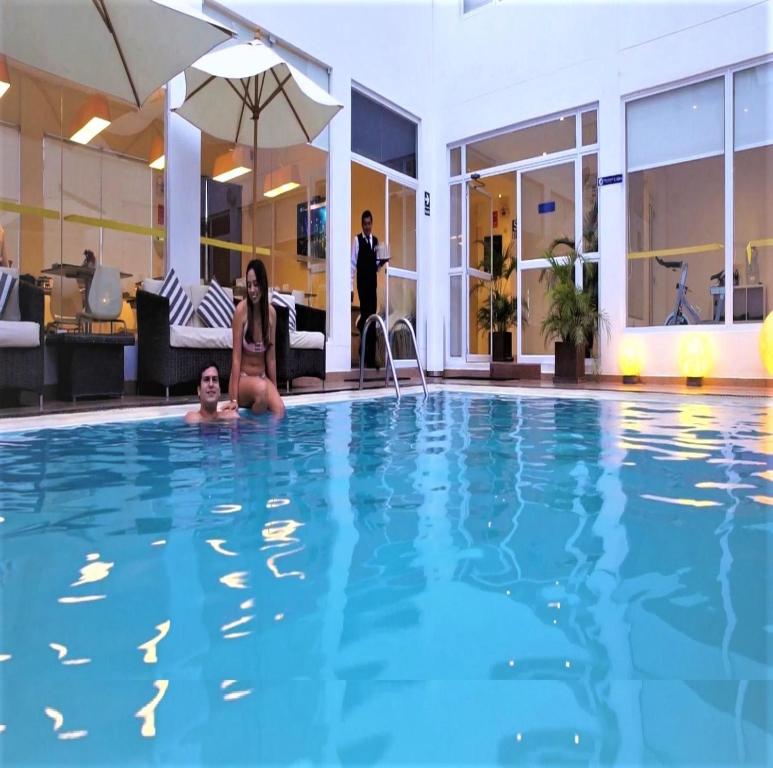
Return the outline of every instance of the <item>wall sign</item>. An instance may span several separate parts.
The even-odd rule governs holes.
[[[623,178],[622,174],[616,174],[614,175],[604,176],[598,178],[598,186],[600,187],[609,185],[622,183]]]
[[[555,212],[556,208],[556,204],[555,201],[547,201],[538,204],[538,213],[543,214]]]
[[[425,216],[430,216],[430,192],[425,190],[424,195],[424,212]]]

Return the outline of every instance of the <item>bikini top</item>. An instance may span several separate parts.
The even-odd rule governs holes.
[[[248,342],[246,338],[247,328],[247,323],[244,324],[243,341],[243,350],[248,353],[257,354],[266,353],[266,348],[264,343],[262,340],[255,343]]]

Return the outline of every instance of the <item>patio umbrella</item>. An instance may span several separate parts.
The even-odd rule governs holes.
[[[252,197],[253,201],[252,234],[253,253],[256,245],[256,217],[253,210],[257,200],[257,148],[278,148],[311,142],[324,128],[342,107],[335,99],[278,55],[275,51],[258,40],[221,48],[204,56],[186,70],[186,99],[176,111],[194,125],[211,136],[231,143],[252,146]]]
[[[48,2],[33,0],[0,0],[0,52],[19,61],[140,106],[152,92],[178,74],[199,57],[232,36],[233,32],[199,12],[178,6],[171,0],[55,0]]]

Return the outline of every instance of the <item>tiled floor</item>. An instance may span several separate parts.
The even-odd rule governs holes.
[[[563,384],[559,389],[580,392],[622,392],[632,395],[636,393],[701,396],[709,398],[742,397],[752,397],[773,398],[773,382],[768,386],[753,385],[747,386],[705,386],[698,388],[657,382],[628,385],[612,381],[587,381],[577,385]],[[195,395],[172,396],[167,400],[162,396],[126,395],[122,398],[80,400],[75,403],[51,399],[44,401],[42,414],[53,414],[101,411],[114,409],[193,404],[198,400]],[[324,392],[328,393],[358,390],[358,372],[353,370],[349,374],[335,375],[323,384],[317,379],[299,379],[290,393],[281,392],[286,397]],[[452,385],[489,386],[550,391],[557,388],[548,378],[538,381],[513,380],[509,381],[493,381],[487,378],[429,378],[427,383]],[[0,408],[0,418],[40,415],[38,405],[29,405]],[[384,389],[384,373],[367,372],[364,385],[366,389]],[[400,373],[400,386],[420,384],[418,376],[410,376]]]

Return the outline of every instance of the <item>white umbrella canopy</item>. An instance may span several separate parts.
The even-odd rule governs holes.
[[[232,31],[201,13],[170,0],[0,0],[0,52],[21,62],[140,106],[159,87],[184,70],[187,66],[217,45],[231,38]]]
[[[222,48],[204,56],[185,71],[186,95],[184,103],[176,111],[197,127],[212,136],[236,144],[255,145],[254,127],[257,123],[257,146],[263,148],[279,148],[312,141],[324,128],[342,107],[334,98],[278,55],[273,49],[256,40]]]
[[[342,107],[334,98],[278,55],[276,51],[257,40],[222,48],[204,56],[186,70],[186,99],[175,111],[201,130],[216,138],[227,141],[234,145],[241,144],[253,147],[252,206],[257,203],[257,148],[278,148],[311,142],[324,128]],[[252,244],[255,249],[257,216],[252,215]]]

